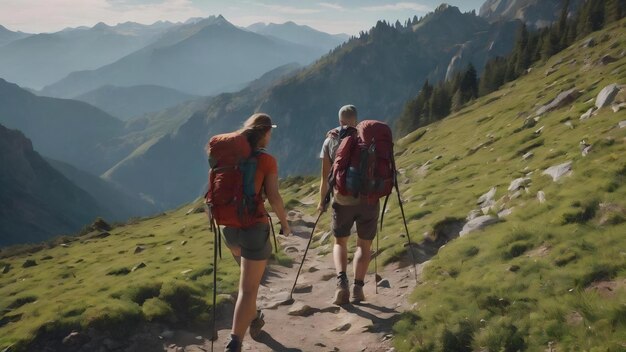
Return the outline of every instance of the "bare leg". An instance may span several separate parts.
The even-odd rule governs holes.
[[[357,248],[355,252],[354,265],[354,274],[355,280],[359,280],[363,281],[367,272],[368,268],[371,258],[371,249],[372,241],[368,240],[363,240],[359,238],[357,241]]]
[[[335,243],[333,249],[333,256],[334,262],[336,269],[338,276],[340,272],[346,272],[347,268],[348,259],[347,250],[347,246],[349,237],[335,237]]]
[[[241,265],[241,248],[239,247],[228,247],[232,254],[234,259],[237,263],[240,267]]]
[[[232,334],[235,335],[242,341],[247,329],[252,321],[256,316],[256,302],[259,285],[267,264],[267,260],[256,261],[242,258],[241,273],[238,298],[236,303],[233,320]]]

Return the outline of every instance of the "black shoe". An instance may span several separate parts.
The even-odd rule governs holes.
[[[224,352],[241,352],[242,347],[242,343],[237,336],[231,334],[231,338],[230,342],[226,345]]]
[[[350,299],[350,295],[349,284],[348,279],[345,273],[342,273],[337,276],[337,290],[336,288],[333,304],[338,305],[343,305],[348,304]]]
[[[261,310],[257,310],[257,316],[253,320],[250,325],[250,329],[249,331],[251,338],[255,340],[258,338],[262,331],[263,326],[265,325],[264,316]]]

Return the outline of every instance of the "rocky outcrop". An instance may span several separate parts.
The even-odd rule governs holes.
[[[620,92],[620,86],[616,83],[604,87],[596,98],[595,106],[599,109],[610,106],[619,92]]]
[[[461,237],[475,231],[480,230],[488,226],[496,223],[500,221],[498,217],[490,215],[483,215],[485,216],[480,216],[474,219],[467,222],[459,234]]]
[[[542,174],[545,175],[550,176],[552,177],[554,182],[555,182],[562,178],[562,177],[570,175],[572,172],[572,163],[573,162],[569,161],[568,162],[561,164],[553,166],[545,170]]]
[[[576,101],[581,94],[576,88],[572,88],[572,89],[565,91],[561,93],[553,100],[549,103],[541,107],[536,111],[536,115],[540,116],[546,113],[566,106],[571,104]]]

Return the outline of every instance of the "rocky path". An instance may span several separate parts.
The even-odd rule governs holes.
[[[289,237],[279,236],[280,248],[294,258],[294,265],[290,268],[277,265],[270,265],[259,293],[258,305],[264,312],[266,324],[259,339],[255,341],[246,335],[243,347],[243,351],[388,351],[392,349],[391,336],[393,324],[398,320],[399,314],[410,306],[406,299],[415,286],[411,267],[397,268],[396,264],[380,269],[379,273],[388,283],[387,287],[379,287],[376,295],[373,273],[366,278],[365,292],[367,301],[357,305],[337,306],[331,304],[335,287],[335,273],[331,255],[320,255],[318,249],[311,249],[308,254],[299,280],[296,292],[293,296],[295,302],[290,305],[280,305],[288,296],[290,290],[307,243],[314,220],[297,212],[290,212],[290,220],[297,226],[293,226],[294,236]],[[211,343],[206,339],[190,338],[192,334],[186,339],[182,338],[184,334],[177,333],[182,339],[173,344],[169,351],[210,351]],[[219,316],[219,337],[215,344],[215,351],[222,351],[229,337],[232,312],[232,305]],[[351,283],[353,278],[349,275]]]

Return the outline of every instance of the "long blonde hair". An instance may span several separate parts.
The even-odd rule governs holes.
[[[247,139],[252,149],[255,150],[259,148],[259,143],[268,131],[272,129],[272,122],[271,118],[268,114],[262,113],[255,113],[246,120],[243,125],[239,132],[244,135]]]

